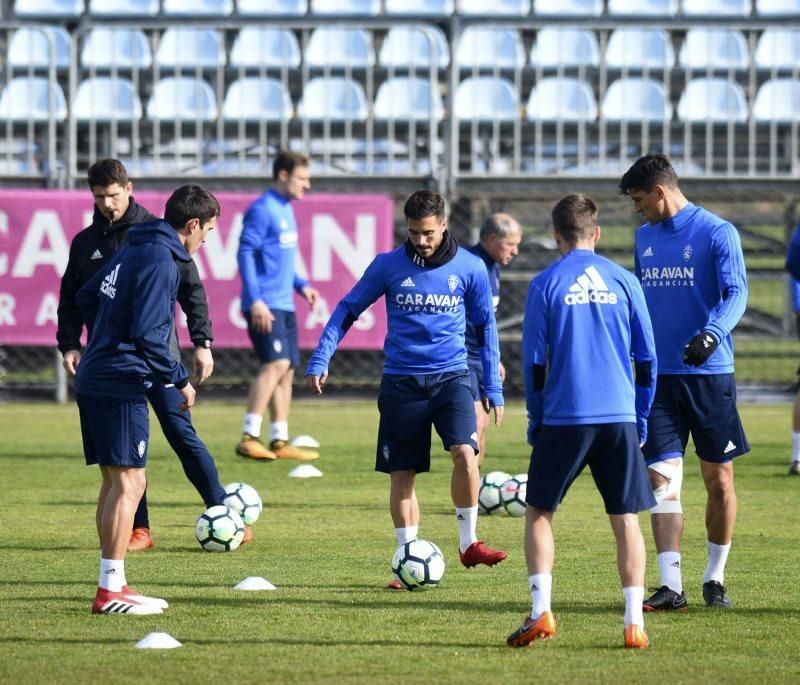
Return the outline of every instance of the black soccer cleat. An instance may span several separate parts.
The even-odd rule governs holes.
[[[792,461],[788,471],[788,475],[796,475],[794,476],[800,475],[800,461]]]
[[[686,612],[688,608],[688,603],[684,590],[679,594],[665,585],[659,588],[652,596],[644,601],[642,607],[644,612],[668,611],[677,610],[682,612]]]
[[[707,607],[726,609],[732,609],[733,605],[731,600],[727,594],[725,587],[720,583],[716,581],[708,581],[703,584],[703,597]]]

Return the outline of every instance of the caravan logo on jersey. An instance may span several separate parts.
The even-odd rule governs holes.
[[[114,299],[116,294],[116,289],[115,285],[120,267],[120,264],[117,264],[113,271],[106,275],[100,287],[100,292],[112,299]]]
[[[591,266],[585,270],[584,274],[577,277],[575,284],[570,287],[569,292],[565,297],[564,300],[567,305],[572,305],[593,303],[602,304],[616,304],[618,299],[616,294],[610,291],[599,273],[595,267]]]

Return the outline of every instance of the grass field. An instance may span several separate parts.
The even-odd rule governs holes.
[[[688,459],[683,497],[686,516],[684,579],[691,608],[687,614],[647,617],[653,648],[638,654],[622,649],[622,599],[616,574],[612,536],[589,474],[581,475],[555,519],[557,554],[553,599],[560,630],[555,639],[526,650],[509,650],[503,641],[530,609],[519,519],[496,516],[479,520],[479,535],[509,551],[509,559],[497,567],[466,570],[458,563],[456,527],[449,499],[449,460],[435,443],[433,471],[417,481],[422,514],[420,535],[440,544],[449,567],[436,590],[425,594],[383,591],[395,543],[387,509],[387,478],[372,472],[377,414],[373,402],[298,401],[292,427],[323,442],[322,479],[287,479],[294,462],[252,463],[233,456],[243,405],[205,402],[201,395],[194,421],[215,455],[223,483],[239,479],[259,489],[266,504],[252,544],[228,555],[203,552],[194,540],[193,523],[203,507],[155,425],[149,463],[151,518],[157,549],[127,557],[128,580],[141,591],[168,599],[172,607],[161,617],[92,616],[89,612],[97,577],[97,553],[93,517],[99,475],[83,465],[76,409],[72,405],[12,404],[0,406],[0,476],[5,494],[0,521],[0,683],[53,683],[164,682],[175,683],[297,683],[738,682],[797,682],[800,677],[800,544],[800,479],[787,477],[789,405],[749,405],[741,408],[754,451],[736,463],[739,516],[726,581],[736,609],[726,613],[704,609],[700,593],[705,559],[704,496],[695,457]],[[503,429],[491,432],[487,466],[516,473],[527,469],[523,407],[512,403]],[[172,651],[134,650],[134,643],[152,631],[166,631],[185,644]],[[273,592],[243,593],[230,588],[251,574],[264,576],[279,588]],[[659,580],[646,516],[641,517],[648,545],[648,585]]]

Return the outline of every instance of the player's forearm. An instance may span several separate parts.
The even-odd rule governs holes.
[[[720,343],[728,336],[739,321],[746,310],[748,292],[746,284],[728,286],[725,298],[711,311],[708,322],[703,328],[715,335]]]

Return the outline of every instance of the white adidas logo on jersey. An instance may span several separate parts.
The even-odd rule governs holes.
[[[120,267],[120,264],[117,264],[113,271],[108,274],[104,279],[100,287],[100,291],[112,299],[115,297],[116,293],[115,285]]]
[[[617,300],[617,295],[609,290],[606,284],[600,274],[594,266],[589,266],[583,274],[577,277],[575,284],[570,287],[569,292],[564,298],[564,302],[568,305],[595,303],[602,304],[616,304]]]
[[[410,276],[403,280],[400,285],[405,288],[411,287],[415,287],[415,283],[411,278]]]
[[[651,246],[648,246],[644,252],[642,253],[642,257],[652,257],[653,255],[653,251]]]

